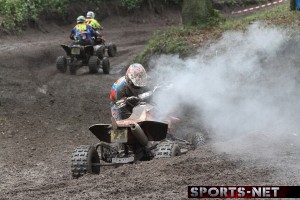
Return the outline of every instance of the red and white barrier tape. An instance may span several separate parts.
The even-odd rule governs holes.
[[[286,2],[289,0],[279,0],[277,1],[276,1],[266,4],[250,8],[238,11],[235,12],[234,10],[232,13],[233,14],[239,14],[255,10],[263,8],[274,5]]]

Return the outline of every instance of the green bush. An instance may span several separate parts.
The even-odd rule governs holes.
[[[21,27],[29,21],[37,21],[41,12],[56,12],[61,14],[64,13],[65,8],[70,4],[70,0],[47,0],[49,1],[41,0],[0,0],[0,14],[3,18],[0,24],[1,27],[10,30],[15,31],[19,31],[23,28]]]
[[[138,8],[139,8],[139,7],[144,0],[119,0],[121,5],[122,6],[126,8],[128,10],[132,10]]]
[[[42,12],[53,13],[57,13],[61,15],[66,14],[66,8],[72,4],[76,4],[78,2],[82,2],[92,3],[96,5],[104,1],[108,2],[112,0],[80,0],[82,1],[76,0],[0,0],[0,29],[6,29],[10,31],[18,31],[22,30],[22,26],[26,25],[30,21],[38,21],[39,17]],[[131,10],[139,8],[141,4],[146,2],[146,0],[118,0],[117,2],[120,6],[124,7],[128,10]],[[166,3],[177,4],[181,2],[181,0],[163,0],[162,3]]]
[[[149,41],[144,51],[135,58],[134,61],[139,63],[146,64],[146,63],[150,56],[157,54],[178,54],[183,57],[187,56],[191,53],[193,48],[189,45],[186,39],[186,36],[190,34],[193,30],[181,27],[170,27],[164,32],[163,33],[159,31],[155,32],[153,36]]]

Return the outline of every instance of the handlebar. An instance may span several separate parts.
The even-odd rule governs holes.
[[[167,85],[169,86],[155,86],[153,90],[152,91],[148,91],[137,96],[133,96],[125,98],[123,98],[120,100],[114,103],[117,107],[121,107],[125,106],[128,102],[129,105],[133,106],[131,102],[131,101],[140,102],[144,101],[150,98],[157,90],[161,88],[166,89],[168,89],[172,87],[172,85]]]

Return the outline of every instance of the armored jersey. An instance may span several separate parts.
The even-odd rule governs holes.
[[[131,115],[132,109],[132,107],[125,106],[127,107],[125,109],[119,110],[114,108],[114,103],[119,100],[120,100],[125,97],[127,97],[136,96],[145,92],[146,88],[140,88],[138,89],[130,88],[127,83],[124,75],[123,77],[119,78],[113,85],[111,89],[110,96],[111,103],[110,103],[112,115],[116,120],[126,119],[127,118]]]
[[[92,35],[94,31],[93,31],[92,27],[84,23],[79,23],[81,24],[78,24],[73,28],[71,33],[70,36],[71,39],[74,39],[75,43],[81,44],[86,45],[84,44],[89,44],[93,45]]]
[[[85,23],[91,26],[93,29],[98,30],[102,27],[101,26],[100,23],[96,20],[91,18],[87,18],[89,19],[86,19]]]
[[[111,89],[110,98],[111,101],[115,102],[123,98],[124,97],[129,97],[134,95],[133,92],[131,92],[127,86],[125,78],[125,76],[119,78],[113,85]]]

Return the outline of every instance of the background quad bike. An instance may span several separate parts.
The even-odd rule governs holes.
[[[69,65],[69,70],[71,74],[76,74],[77,69],[78,69],[83,66],[87,65],[89,68],[89,72],[92,73],[96,73],[98,72],[100,68],[102,68],[104,74],[109,74],[110,70],[110,63],[108,57],[102,56],[104,55],[97,56],[95,49],[96,49],[96,46],[88,45],[85,46],[81,45],[73,45],[69,46],[65,45],[61,45],[62,47],[65,51],[67,55],[66,57],[64,56],[59,56],[56,61],[56,67],[60,72],[64,73],[68,70],[67,69]]]

